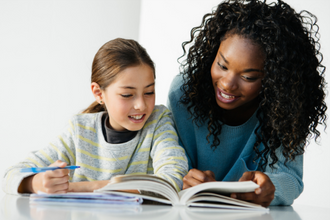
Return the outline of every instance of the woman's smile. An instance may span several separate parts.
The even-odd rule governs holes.
[[[236,96],[225,92],[218,88],[217,91],[217,96],[218,100],[224,103],[230,103],[235,101],[240,98],[238,97],[240,96]]]

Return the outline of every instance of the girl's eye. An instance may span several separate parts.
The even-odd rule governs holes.
[[[227,67],[226,67],[222,65],[218,62],[217,61],[218,66],[222,69],[224,70],[228,70]]]
[[[155,94],[154,90],[153,92],[144,93],[147,95],[151,95]]]
[[[133,95],[129,94],[121,94],[122,97],[127,98],[131,97]]]

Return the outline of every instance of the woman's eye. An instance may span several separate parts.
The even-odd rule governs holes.
[[[127,98],[131,97],[133,95],[129,94],[121,94],[122,97]]]
[[[217,61],[218,66],[222,69],[224,70],[228,70],[227,67],[226,67],[222,65],[218,62]]]
[[[243,76],[243,78],[247,81],[255,81],[259,78],[253,77]]]

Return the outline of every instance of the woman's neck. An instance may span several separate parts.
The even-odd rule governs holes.
[[[248,121],[258,108],[259,106],[259,101],[255,100],[247,105],[244,105],[239,107],[232,110],[228,110],[222,109],[221,113],[221,117],[220,119],[224,124],[232,126],[238,126],[243,124],[247,121]]]

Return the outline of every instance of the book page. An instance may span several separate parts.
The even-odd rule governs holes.
[[[167,204],[170,203],[174,204],[179,202],[179,197],[177,192],[172,184],[165,180],[161,178],[155,176],[149,175],[120,175],[122,176],[117,176],[111,179],[109,183],[104,187],[93,192],[109,192],[121,190],[131,190],[136,189],[142,191],[147,191],[159,194],[164,197],[168,199],[170,202],[167,201]],[[140,197],[151,199],[154,197],[151,195],[145,195],[145,194]],[[156,196],[154,200],[160,201],[164,201],[164,199]]]
[[[128,174],[126,175],[119,175],[112,177],[109,183],[117,183],[126,181],[137,180],[147,180],[160,183],[167,186],[172,189],[173,189],[173,191],[177,193],[176,188],[168,181],[164,179],[154,175],[142,174],[136,174],[132,175]]]
[[[196,194],[190,198],[187,202],[190,203],[200,201],[206,201],[206,200],[219,202],[236,205],[250,207],[261,207],[261,205],[259,205],[245,201],[237,199],[236,199],[226,196],[214,193],[203,192],[201,193]]]
[[[170,200],[163,196],[159,194],[150,192],[151,191],[145,191],[141,190],[141,194],[138,194],[137,196],[143,199],[144,199],[143,204],[155,204],[151,202],[146,202],[145,200],[155,201],[156,202],[164,204],[172,205],[172,203]],[[110,191],[108,192],[106,191],[102,192],[106,194],[108,193],[120,195],[127,196],[132,196],[132,193],[121,191]]]
[[[29,199],[31,203],[57,202],[58,203],[86,203],[107,204],[141,204],[143,200],[139,197],[131,194],[129,195],[106,194],[100,193],[68,192],[70,193],[56,194],[47,194],[45,193],[31,194]]]
[[[206,191],[221,194],[239,193],[252,192],[257,188],[259,187],[257,184],[251,181],[247,181],[239,182],[237,181],[233,182],[217,181],[215,182],[209,182],[203,183],[179,192],[180,202],[180,204],[186,204],[189,199],[194,195],[200,192]]]
[[[232,209],[239,209],[260,210],[264,211],[266,209],[260,205],[241,200],[213,193],[206,193],[202,192],[204,193],[199,193],[195,195],[187,201],[187,206],[209,207],[222,208],[228,208],[228,206]]]

